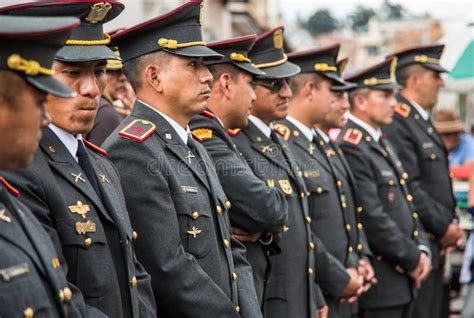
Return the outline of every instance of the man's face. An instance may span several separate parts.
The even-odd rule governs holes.
[[[418,74],[418,78],[419,80],[415,88],[418,92],[420,97],[419,104],[423,107],[428,109],[432,109],[436,104],[438,100],[438,96],[440,89],[444,87],[444,82],[439,73],[428,69],[426,69]]]
[[[109,69],[106,73],[107,84],[106,87],[106,91],[110,96],[114,100],[120,99],[128,94],[127,85],[128,81],[122,70],[116,70],[110,71]]]
[[[87,133],[92,129],[99,103],[100,98],[106,86],[106,61],[97,61],[73,63],[56,61],[53,64],[53,69],[55,73],[54,77],[68,86],[78,94],[73,99],[67,99],[51,96],[47,97],[46,109],[50,115],[53,124],[72,134]]]
[[[293,95],[288,83],[288,78],[284,79],[279,79],[275,80],[267,79],[260,79],[256,81],[257,85],[255,90],[256,96],[256,100],[252,108],[251,113],[266,123],[269,123],[275,120],[280,120],[286,118],[287,114],[288,114],[289,100]]]
[[[161,67],[160,77],[163,90],[162,94],[169,104],[173,106],[174,110],[189,117],[202,112],[207,108],[207,100],[209,99],[211,91],[210,85],[213,80],[213,76],[203,62],[203,58],[194,58],[171,55],[167,64]]]
[[[311,114],[312,118],[312,125],[322,122],[331,110],[331,106],[335,98],[334,93],[330,89],[332,85],[332,81],[325,79],[320,82],[318,86],[313,88],[312,95],[313,93],[312,106],[312,110]]]
[[[441,138],[442,139],[444,144],[448,151],[449,152],[450,152],[457,148],[459,145],[461,137],[461,132],[453,132],[451,133],[446,133],[440,134]]]
[[[394,90],[374,90],[369,91],[365,98],[369,123],[370,124],[375,127],[380,127],[392,123],[395,106],[398,104],[394,96]]]
[[[231,92],[231,109],[229,109],[230,114],[229,119],[229,128],[232,129],[241,128],[245,128],[248,124],[248,117],[251,111],[252,105],[255,101],[256,97],[255,91],[252,85],[252,77],[250,73],[246,72],[240,72],[236,80],[231,79],[232,83],[231,84],[234,89]]]
[[[347,93],[342,91],[337,91],[339,92],[333,91],[334,98],[332,102],[329,113],[325,117],[323,122],[326,127],[331,128],[343,128],[345,125],[347,120],[345,115],[350,107],[347,95]]]
[[[2,138],[0,138],[0,169],[5,170],[14,170],[31,164],[34,155],[38,148],[38,144],[41,137],[41,128],[46,127],[49,123],[49,117],[45,111],[44,104],[46,98],[46,94],[38,90],[16,75],[9,77],[9,84],[4,84],[12,90],[7,99],[6,96],[0,96],[0,131],[2,131]]]

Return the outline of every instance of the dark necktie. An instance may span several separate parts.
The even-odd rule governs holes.
[[[81,168],[92,185],[98,195],[100,196],[100,192],[98,183],[97,179],[95,175],[95,171],[86,150],[84,145],[82,141],[78,140],[78,147],[77,151],[78,163]]]

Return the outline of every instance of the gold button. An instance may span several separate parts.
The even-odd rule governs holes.
[[[304,198],[305,197],[305,193],[303,192],[301,192],[300,195],[301,198]]]
[[[235,310],[236,310],[237,313],[240,313],[240,306],[236,306]]]
[[[357,249],[360,253],[363,249],[363,245],[362,244],[358,244],[357,247]]]
[[[361,230],[363,229],[363,224],[362,223],[358,223],[357,226],[358,229]]]
[[[218,214],[221,214],[222,213],[222,209],[221,206],[217,205],[216,208]]]
[[[298,171],[298,176],[301,176],[299,177],[303,176],[303,172],[302,171]]]
[[[135,231],[133,231],[132,234],[132,238],[134,241],[137,240],[138,236],[138,233]]]
[[[230,201],[226,201],[226,204],[225,202],[227,209],[230,209],[232,205]]]
[[[317,190],[316,190],[318,194],[320,194],[324,191],[323,190],[321,187],[317,187]]]
[[[88,237],[90,238],[86,238],[84,241],[84,246],[86,247],[90,247],[93,243],[93,242],[92,238]]]
[[[394,181],[393,180],[389,180],[389,185],[392,186],[394,185]]]
[[[342,206],[343,209],[347,208],[347,206],[346,202],[342,202],[341,206]]]
[[[58,258],[54,258],[51,260],[52,266],[55,270],[56,269],[60,266],[60,263]]]
[[[365,138],[367,142],[370,142],[371,141],[371,137],[370,136],[366,136],[366,138]]]
[[[345,227],[347,231],[350,231],[351,229],[351,225],[350,224],[346,224]]]
[[[419,232],[416,230],[414,230],[413,234],[414,238],[417,238],[419,236]]]
[[[230,242],[228,240],[224,239],[224,245],[227,249],[230,245]]]
[[[24,318],[33,318],[34,314],[34,310],[30,307],[27,307],[23,312]]]
[[[196,220],[198,219],[200,215],[199,216],[199,212],[195,211],[192,213],[192,217],[195,221]]]
[[[418,217],[418,216],[417,212],[413,212],[412,217],[413,215],[413,219],[417,219]]]
[[[310,192],[308,192],[305,194],[309,197],[310,196]]]
[[[400,182],[401,185],[405,185],[405,180],[403,179],[401,179]]]
[[[306,216],[306,220],[308,224],[311,224],[312,222],[312,218],[310,216]]]
[[[357,207],[357,211],[358,213],[362,213],[363,212],[363,208],[364,207],[361,206]]]
[[[314,272],[314,271],[310,266],[308,269],[308,274],[312,275]]]
[[[293,134],[296,138],[297,137],[299,136],[299,131],[295,130],[294,129]]]
[[[61,289],[59,292],[59,297],[61,302],[64,302],[65,298],[63,289],[62,291]]]
[[[435,160],[436,159],[436,155],[435,154],[431,154],[430,156],[431,160]]]
[[[286,233],[287,232],[289,231],[289,227],[285,225],[284,227],[283,225],[282,231]]]
[[[379,261],[383,260],[381,259],[383,258],[379,255],[375,257],[377,258],[376,259]]]
[[[406,196],[407,201],[412,202],[413,200],[413,196],[409,194]]]
[[[131,287],[134,288],[137,286],[138,282],[136,276],[133,276],[130,282]]]
[[[353,252],[353,247],[351,246],[349,246],[348,249],[349,252]]]
[[[337,180],[337,186],[340,187],[342,186],[342,182],[339,180]]]
[[[430,126],[427,130],[429,134],[432,134],[433,132],[433,128],[431,127]]]
[[[312,250],[314,250],[315,246],[316,245],[312,242],[309,243],[309,248]]]
[[[395,270],[400,273],[403,274],[405,273],[403,272],[405,272],[403,268],[401,268],[398,264],[396,267],[395,265]]]
[[[238,276],[237,275],[234,271],[232,274],[232,277],[233,281],[236,281]]]
[[[70,288],[68,287],[66,287],[63,289],[64,299],[68,301],[72,299],[72,292]]]
[[[408,179],[408,173],[407,172],[403,172],[402,174],[402,178],[404,179]]]

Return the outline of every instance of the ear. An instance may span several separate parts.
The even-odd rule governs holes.
[[[355,108],[359,110],[360,111],[365,113],[367,109],[367,96],[366,96],[362,94],[358,94],[354,96],[354,102]]]
[[[312,101],[313,97],[314,97],[313,94],[315,93],[315,89],[314,82],[312,81],[307,81],[304,85],[302,91],[303,97],[304,97],[310,101]]]
[[[416,89],[419,84],[420,81],[419,76],[421,75],[416,72],[413,72],[413,73],[409,75],[407,82],[407,87],[412,87]]]
[[[163,70],[160,66],[153,64],[151,64],[146,66],[144,74],[144,80],[145,82],[159,93],[163,93],[163,83],[161,79]]]
[[[227,72],[226,74],[225,72],[220,75],[219,80],[220,89],[222,93],[222,95],[226,97],[226,99],[230,99],[231,98],[231,94],[233,87],[233,82],[231,77]]]

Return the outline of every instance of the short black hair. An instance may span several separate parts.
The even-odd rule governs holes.
[[[243,71],[236,66],[230,63],[218,63],[220,64],[215,64],[209,65],[207,66],[214,79],[214,83],[218,79],[219,79],[222,74],[226,73],[230,76],[232,80],[237,81],[239,74]]]
[[[143,83],[142,84],[143,68],[152,61],[156,62],[161,61],[162,65],[165,65],[168,60],[170,53],[162,51],[157,51],[128,60],[123,63],[123,67],[122,69],[124,73],[136,93],[142,87]]]
[[[418,73],[422,72],[427,69],[418,64],[414,64],[407,66],[397,70],[396,77],[397,77],[397,81],[402,87],[406,87],[409,77],[414,73]]]
[[[16,99],[18,95],[19,86],[18,83],[19,80],[23,80],[17,75],[13,72],[8,70],[0,70],[0,104],[15,105]]]
[[[294,95],[298,95],[308,81],[312,81],[316,88],[318,88],[323,81],[323,80],[327,79],[329,79],[318,74],[314,73],[304,72],[306,73],[301,73],[295,76],[291,77],[290,82],[290,87]]]
[[[370,89],[365,87],[363,88],[357,88],[349,91],[348,94],[348,98],[351,111],[354,107],[354,100],[355,96],[360,94],[366,96],[370,91]]]

